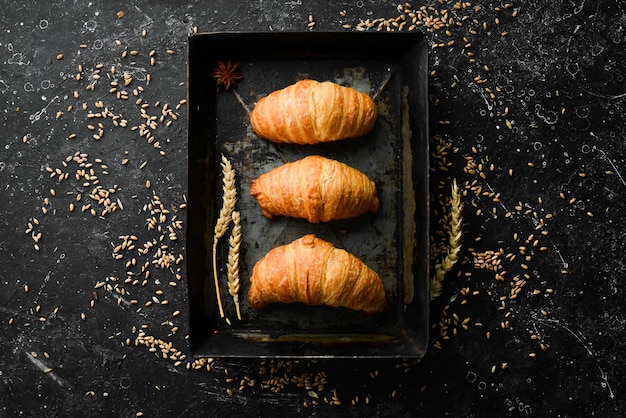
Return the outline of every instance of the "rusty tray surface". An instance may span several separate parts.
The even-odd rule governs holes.
[[[192,35],[189,40],[188,83],[189,92],[187,266],[190,318],[190,344],[194,355],[218,357],[419,357],[424,355],[428,339],[428,241],[428,158],[427,49],[424,37],[417,33],[209,33]],[[382,277],[389,306],[383,313],[370,315],[345,309],[299,304],[276,304],[260,311],[250,308],[247,302],[250,275],[254,264],[273,248],[290,242],[310,232],[355,255]],[[275,144],[258,138],[251,129],[248,113],[257,100],[275,90],[283,88],[303,78],[332,81],[373,95],[380,113],[374,130],[363,137],[316,145]],[[251,180],[275,167],[314,154],[336,159],[360,170],[376,183],[381,205],[379,213],[346,220],[310,225],[306,220],[285,218],[265,219],[249,191]],[[231,161],[237,174],[238,208],[242,216],[242,240],[240,263],[242,321],[237,320],[232,298],[228,293],[225,267],[228,253],[228,234],[219,242],[217,267],[220,273],[221,293],[227,320],[219,316],[212,274],[212,249],[214,225],[222,203],[220,158],[223,154]],[[234,91],[217,88],[215,79],[210,76],[219,61],[239,62],[239,72],[244,76]]]

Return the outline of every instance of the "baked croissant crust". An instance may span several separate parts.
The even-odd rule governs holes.
[[[260,137],[274,142],[283,143],[312,144],[362,136],[371,131],[375,124],[378,114],[376,105],[370,96],[357,90],[330,82],[321,82],[306,79],[300,81],[281,90],[274,91],[267,96],[259,100],[250,115],[253,130]]]
[[[248,297],[251,308],[261,309],[273,303],[289,303],[302,302],[308,305],[327,305],[333,307],[341,307],[373,313],[381,312],[386,307],[386,299],[383,285],[379,275],[368,267],[355,256],[342,249],[335,248],[332,244],[309,234],[288,244],[274,248],[255,264],[250,282]]]
[[[311,223],[327,222],[332,220],[345,219],[368,213],[377,213],[380,203],[377,196],[376,185],[362,172],[341,162],[320,156],[313,155],[300,160],[282,165],[260,176],[252,181],[250,191],[259,204],[264,216],[271,219],[275,216],[284,216],[307,219]]]

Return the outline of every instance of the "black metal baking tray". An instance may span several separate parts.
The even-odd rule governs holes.
[[[427,86],[428,56],[425,38],[419,33],[368,33],[270,32],[266,33],[208,33],[191,35],[188,45],[188,189],[187,266],[190,324],[190,345],[193,355],[215,357],[364,358],[381,357],[396,358],[423,357],[428,339],[429,274],[428,185],[428,119]],[[255,263],[271,248],[287,243],[307,233],[312,233],[357,256],[382,277],[389,305],[383,313],[370,315],[345,309],[299,304],[277,304],[259,312],[250,308],[247,301],[250,274]],[[311,146],[274,144],[260,139],[251,130],[248,112],[259,98],[304,78],[333,81],[375,95],[379,116],[374,130],[364,137]],[[303,220],[282,218],[266,219],[249,193],[250,181],[272,168],[311,154],[323,155],[346,163],[362,171],[376,182],[382,206],[378,214],[314,225]],[[227,319],[219,317],[212,275],[212,246],[214,225],[221,206],[221,154],[230,159],[237,174],[238,198],[237,209],[242,213],[241,280],[240,300],[243,319],[239,322],[226,283],[227,236],[219,242],[217,267],[221,274],[221,294]],[[219,88],[211,75],[219,61],[239,62],[239,72],[244,76],[233,91]]]

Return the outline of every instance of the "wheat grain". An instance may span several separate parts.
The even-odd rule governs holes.
[[[226,157],[222,155],[223,191],[223,201],[219,216],[214,229],[213,254],[213,272],[219,311],[222,318],[224,317],[224,313],[220,293],[216,262],[217,245],[220,239],[227,232],[229,224],[232,218],[232,213],[234,210],[237,198],[236,193],[235,176],[235,172],[230,162]]]
[[[450,271],[458,259],[458,254],[461,248],[460,243],[462,232],[462,210],[463,206],[460,199],[459,190],[455,179],[452,186],[450,205],[451,205],[449,225],[449,245],[447,253],[435,267],[435,274],[431,280],[430,293],[431,300],[441,295],[442,285],[446,273]]]
[[[240,311],[239,298],[240,283],[239,276],[239,259],[241,239],[241,219],[239,211],[233,211],[232,214],[233,229],[229,238],[229,251],[227,268],[228,286],[229,293],[233,298],[235,305],[238,319],[242,320]]]

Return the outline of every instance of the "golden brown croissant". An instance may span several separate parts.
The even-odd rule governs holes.
[[[254,132],[259,136],[273,142],[305,144],[312,144],[362,136],[373,129],[378,113],[374,101],[365,93],[330,82],[318,82],[314,80],[302,80],[281,90],[274,91],[267,96],[259,100],[250,115],[251,122]]]
[[[303,159],[277,167],[252,181],[250,191],[260,205],[263,215],[270,219],[276,216],[284,216],[307,219],[311,223],[326,222],[332,220],[345,219],[357,216],[367,212],[376,213],[380,205],[377,195],[375,183],[360,171],[338,161],[319,156],[309,156]]]
[[[309,305],[326,305],[334,307],[344,307],[354,310],[362,310],[368,313],[376,313],[382,311],[386,305],[384,288],[380,277],[355,256],[344,250],[336,248],[330,243],[309,234],[288,244],[274,248],[255,264],[250,281],[251,285],[248,296],[250,306],[256,309],[260,309],[277,302],[287,303],[302,302]]]

